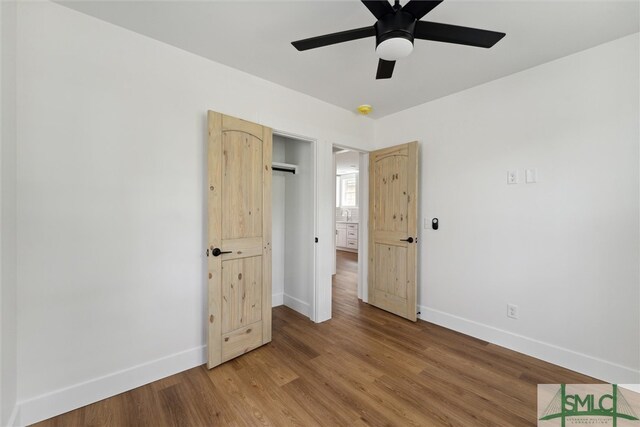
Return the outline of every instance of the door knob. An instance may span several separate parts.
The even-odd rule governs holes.
[[[221,251],[220,248],[215,248],[213,249],[212,250],[212,255],[216,257],[222,254],[232,253],[232,251]]]
[[[409,243],[413,243],[414,239],[411,237],[410,237],[406,239],[401,239],[401,241],[404,241]]]

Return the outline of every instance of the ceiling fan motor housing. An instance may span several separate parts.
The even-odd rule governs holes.
[[[376,47],[386,40],[394,38],[403,38],[410,41],[413,45],[414,39],[414,32],[416,20],[412,15],[406,12],[399,10],[394,13],[390,13],[384,16],[375,23],[376,35]]]

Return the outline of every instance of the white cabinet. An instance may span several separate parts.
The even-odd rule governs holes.
[[[345,250],[358,251],[358,224],[354,223],[336,223],[336,246],[338,249]]]
[[[346,247],[347,243],[347,231],[345,225],[346,224],[337,224],[336,235],[336,246],[339,247]]]

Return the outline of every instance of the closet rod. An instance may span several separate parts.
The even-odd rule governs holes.
[[[296,169],[284,168],[279,167],[275,166],[272,166],[272,170],[275,171],[289,172],[293,174],[296,174]]]

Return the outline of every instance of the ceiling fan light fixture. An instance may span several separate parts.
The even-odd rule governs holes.
[[[382,41],[376,46],[376,53],[379,58],[388,61],[395,61],[407,57],[413,50],[413,42],[405,37],[392,37]]]

